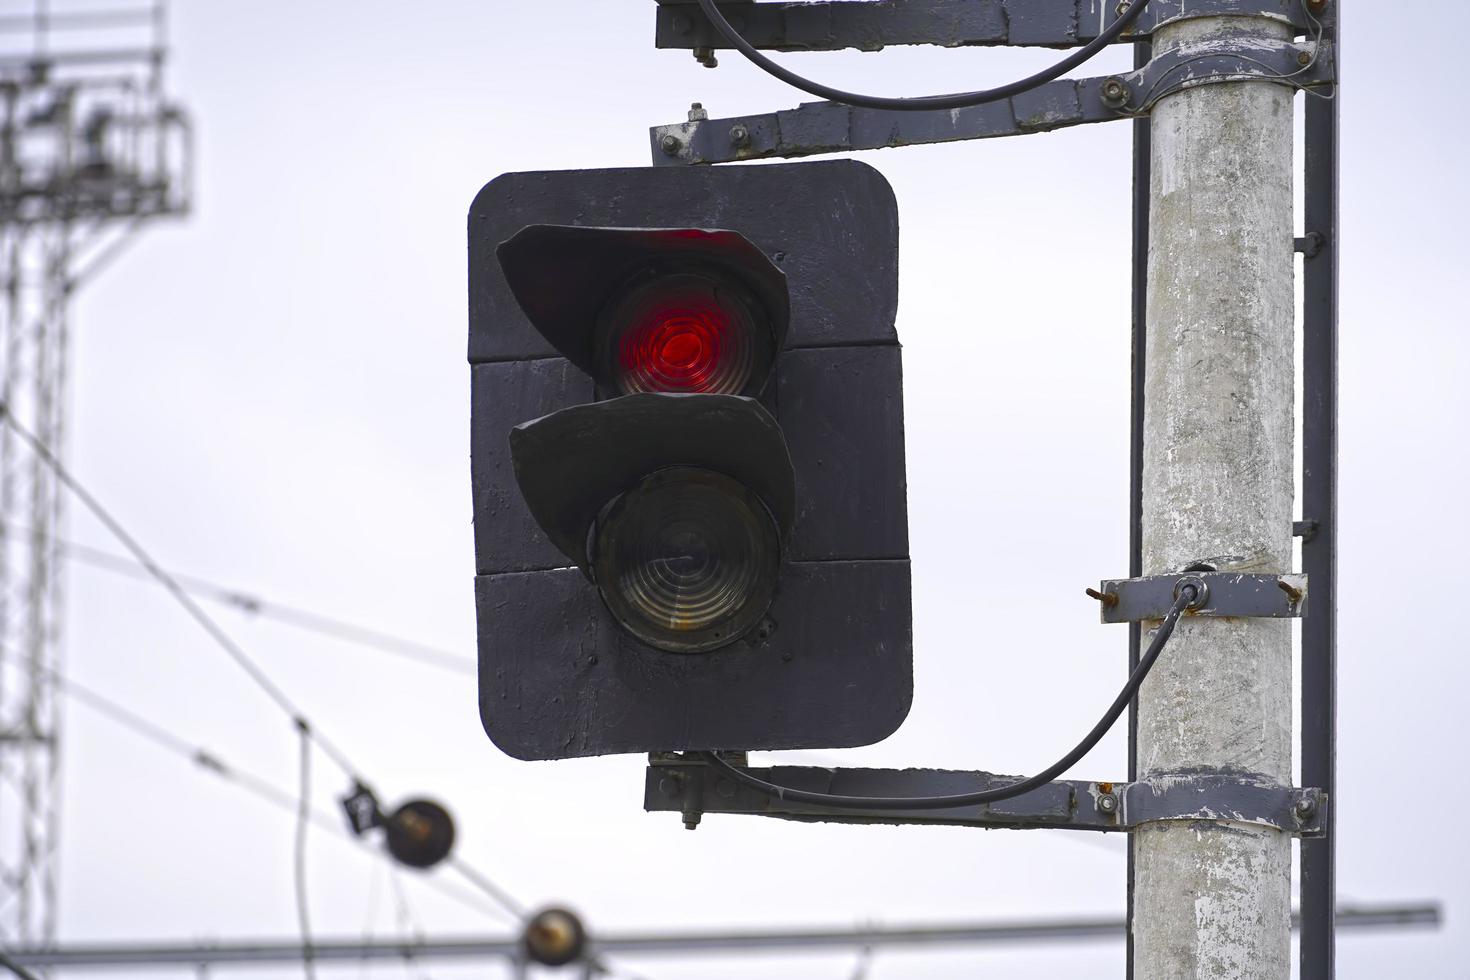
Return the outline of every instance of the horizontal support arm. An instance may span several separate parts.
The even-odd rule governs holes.
[[[1075,47],[1092,41],[1120,15],[1117,3],[1098,0],[849,0],[754,3],[742,0],[718,4],[733,27],[757,48],[781,51],[879,50],[890,45]],[[730,47],[693,0],[661,0],[656,17],[655,47],[675,49],[725,49]],[[1234,15],[1271,16],[1306,30],[1300,0],[1189,0],[1189,16]],[[1158,25],[1181,16],[1184,0],[1153,0],[1136,25],[1120,41],[1134,41],[1151,35]]]
[[[777,157],[784,158],[921,144],[1024,135],[1136,116],[1171,92],[1194,86],[1251,79],[1303,88],[1330,85],[1335,74],[1330,43],[1273,41],[1243,36],[1182,46],[1158,56],[1140,70],[1113,77],[1053,81],[1006,100],[955,110],[903,111],[869,109],[828,102],[806,103],[792,110],[723,119],[696,118],[650,129],[653,165],[708,164]]]
[[[707,164],[766,158],[792,158],[818,154],[1020,135],[1121,118],[1102,101],[1103,78],[1077,81],[1060,80],[1005,101],[960,110],[915,112],[864,109],[828,102],[807,103],[791,110],[722,119],[708,119],[657,127],[651,130],[653,164],[658,165]]]
[[[924,824],[991,828],[1126,831],[1141,823],[1165,820],[1220,819],[1271,826],[1303,837],[1319,833],[1326,799],[1319,790],[1282,787],[1250,774],[1218,773],[1180,774],[1132,783],[1119,783],[1058,780],[1024,795],[987,805],[937,809],[884,810],[837,809],[772,797],[723,775],[696,756],[673,754],[653,756],[646,771],[644,810],[680,813],[692,829],[705,813],[760,815],[805,822],[860,824]],[[1021,778],[976,771],[856,769],[778,766],[745,770],[759,779],[790,789],[852,797],[927,797],[956,795],[1003,787]]]

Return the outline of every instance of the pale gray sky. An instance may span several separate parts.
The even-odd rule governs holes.
[[[172,89],[194,114],[199,132],[199,205],[186,223],[156,227],[77,301],[70,451],[74,471],[168,565],[473,655],[464,214],[478,188],[503,171],[646,164],[647,125],[676,121],[696,99],[717,115],[785,109],[807,99],[729,55],[715,72],[652,45],[652,2],[276,2],[174,5]],[[862,154],[891,180],[898,198],[917,684],[912,715],[897,735],[870,749],[817,754],[825,763],[1031,771],[1051,761],[1089,727],[1123,680],[1124,630],[1100,625],[1083,587],[1126,572],[1129,128],[1115,123],[1026,138]],[[1470,800],[1454,764],[1469,670],[1458,625],[1457,567],[1470,545],[1464,506],[1470,322],[1463,305],[1466,147],[1451,40],[1458,4],[1419,3],[1413,30],[1347,12],[1343,198],[1340,892],[1344,902],[1444,901],[1443,931],[1342,936],[1340,977],[1463,978],[1470,853],[1451,820]],[[1122,912],[1124,841],[1067,833],[828,827],[720,816],[687,834],[674,816],[643,814],[639,756],[527,765],[499,754],[480,731],[473,680],[222,612],[224,622],[391,800],[425,792],[449,802],[460,821],[461,855],[529,904],[564,900],[606,930],[1056,916]],[[290,818],[71,704],[66,711],[61,919],[65,940],[294,937]],[[297,776],[292,728],[158,588],[75,565],[68,573],[67,673],[291,791]],[[824,81],[893,95],[952,91],[1006,80],[1056,57],[1052,52],[896,49],[877,54],[784,55]],[[1122,976],[1122,943],[878,954],[873,978]],[[313,831],[309,883],[317,936],[390,935],[397,920],[382,861]],[[848,977],[853,954],[627,961],[650,978]],[[415,915],[431,935],[506,928],[402,874]],[[1087,779],[1124,776],[1124,741],[1111,736],[1076,771]],[[328,810],[345,784],[318,755],[315,799]],[[72,536],[111,548],[106,532],[73,507]],[[1083,71],[1101,75],[1128,58],[1118,50]],[[432,974],[504,976],[496,967]]]

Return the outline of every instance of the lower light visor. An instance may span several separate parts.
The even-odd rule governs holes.
[[[698,653],[717,649],[743,637],[759,623],[770,604],[779,567],[780,553],[778,527],[758,496],[737,481],[708,469],[682,466],[657,470],[615,500],[600,517],[595,532],[594,577],[606,605],[625,628],[645,643],[669,652]]]

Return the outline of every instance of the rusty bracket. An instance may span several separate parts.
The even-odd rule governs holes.
[[[1201,85],[1247,80],[1268,81],[1302,89],[1331,85],[1335,76],[1335,62],[1330,41],[1276,41],[1241,35],[1183,46],[1160,55],[1139,71],[1108,77],[1055,81],[1002,101],[951,111],[898,111],[860,108],[832,102],[807,103],[788,111],[712,119],[701,105],[686,121],[650,128],[651,159],[655,166],[683,166],[771,158],[794,158],[817,154],[1023,135],[1135,117],[1167,94]]]
[[[1164,821],[1187,820],[1225,821],[1268,826],[1304,837],[1321,836],[1327,799],[1321,790],[1286,787],[1257,774],[1201,771],[1158,776],[1123,786],[1120,796],[1120,820],[1129,827]]]
[[[645,811],[680,813],[687,828],[695,829],[705,813],[758,815],[802,822],[908,825],[920,824],[1019,829],[1072,829],[1104,832],[1131,831],[1144,824],[1171,821],[1209,820],[1270,826],[1295,836],[1312,837],[1321,834],[1328,800],[1322,790],[1285,787],[1257,774],[1216,771],[1178,773],[1130,783],[1058,780],[1010,800],[975,806],[903,810],[834,808],[775,798],[714,771],[698,754],[662,753],[650,756],[645,779]],[[1002,787],[1021,778],[978,771],[906,770],[793,767],[746,768],[741,753],[726,758],[758,778],[785,788],[853,797],[927,797],[959,794]]]
[[[1088,594],[1099,601],[1102,623],[1127,623],[1161,619],[1169,612],[1182,585],[1194,585],[1202,597],[1186,611],[1186,615],[1210,617],[1301,618],[1307,614],[1307,576],[1301,574],[1275,575],[1209,571],[1191,571],[1186,573],[1130,579],[1102,581],[1100,590],[1088,590]]]

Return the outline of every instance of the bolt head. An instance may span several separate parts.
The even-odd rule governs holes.
[[[746,126],[742,124],[737,124],[730,129],[730,139],[732,144],[737,147],[743,147],[748,146],[751,140],[750,132]]]
[[[1104,814],[1112,814],[1116,812],[1118,808],[1118,798],[1113,794],[1105,794],[1098,797],[1097,802],[1097,809]]]
[[[661,138],[659,144],[663,153],[670,156],[676,155],[682,147],[682,144],[678,137],[671,134],[664,134]]]
[[[1306,51],[1298,53],[1297,61],[1299,65],[1304,67],[1309,65],[1312,63],[1313,57],[1311,53]]]
[[[1317,807],[1315,800],[1309,797],[1302,797],[1295,802],[1294,809],[1296,816],[1302,819],[1307,819],[1313,816],[1316,812]]]

